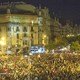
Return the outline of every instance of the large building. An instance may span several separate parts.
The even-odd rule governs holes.
[[[40,44],[44,44],[44,45],[48,44],[50,35],[50,17],[48,9],[46,7],[42,9],[41,7],[38,8],[32,5],[24,3],[25,2],[13,2],[9,3],[1,3],[0,8],[0,47],[15,46],[15,45],[20,46],[27,45],[29,47],[32,45]]]

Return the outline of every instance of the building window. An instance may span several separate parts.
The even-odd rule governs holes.
[[[33,34],[31,34],[31,45],[33,45]]]
[[[19,32],[20,31],[18,26],[16,29],[16,32]]]
[[[8,31],[11,31],[11,27],[8,27]]]
[[[27,45],[27,40],[24,40],[23,43],[23,45]]]
[[[25,27],[23,27],[23,32],[27,32],[27,28]]]
[[[31,38],[33,39],[33,34],[31,34]]]
[[[17,39],[19,39],[19,34],[17,34]]]
[[[25,33],[24,32],[23,37],[27,37],[27,34]]]
[[[35,31],[34,30],[32,26],[31,28],[31,32]]]

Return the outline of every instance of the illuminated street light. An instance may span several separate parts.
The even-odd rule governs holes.
[[[44,38],[48,37],[44,34],[43,37]]]
[[[31,22],[33,27],[33,22],[34,24],[33,20]]]
[[[45,46],[46,43],[45,42],[47,35],[44,34],[43,37],[43,42],[42,42]]]

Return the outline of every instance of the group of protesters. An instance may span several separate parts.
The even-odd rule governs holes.
[[[29,53],[29,47],[28,49],[27,45],[25,45],[21,47],[16,46],[12,47],[9,47],[7,48],[5,53],[8,54],[12,54],[19,55],[20,53],[24,55],[28,55]]]

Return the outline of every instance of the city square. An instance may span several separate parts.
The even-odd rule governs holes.
[[[53,4],[51,9],[50,7],[51,7],[49,3],[44,1],[39,0],[38,2],[38,6],[33,5],[34,1],[32,1],[29,3],[28,3],[25,1],[10,1],[4,2],[6,1],[0,2],[0,80],[80,80],[80,24],[78,20],[76,20],[78,15],[76,12],[76,16],[72,15],[72,17],[70,17],[72,13],[68,15],[64,14],[62,10],[66,11],[63,8],[58,14],[57,12],[56,14],[56,9],[57,11],[61,10],[54,7],[58,7],[57,4],[59,2],[52,1],[55,6],[54,6]],[[49,4],[49,6],[46,6],[46,4]],[[68,10],[68,14],[70,12],[70,10]],[[59,14],[61,11],[62,12],[61,15]],[[45,2],[44,6],[43,3],[43,2]],[[51,10],[52,9],[54,10],[54,12]],[[75,17],[75,21],[74,19]]]

